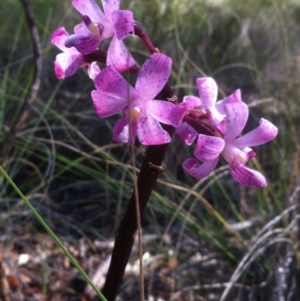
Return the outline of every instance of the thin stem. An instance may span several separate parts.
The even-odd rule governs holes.
[[[142,27],[138,22],[135,22],[134,29],[134,34],[140,38],[144,43],[148,49],[152,54],[155,53],[159,52],[159,50],[155,47],[150,39],[143,28]]]
[[[141,219],[139,201],[137,182],[136,163],[135,157],[134,142],[131,138],[130,141],[130,145],[132,162],[133,172],[134,189],[135,197],[136,212],[137,218],[137,225],[138,239],[139,261],[140,279],[139,283],[140,289],[140,301],[144,301],[145,298],[144,293],[144,284],[143,265],[143,261],[142,236]],[[132,124],[131,115],[129,115],[129,136],[133,138],[132,131]],[[130,105],[131,100],[129,96],[130,95],[129,90],[129,83],[127,86],[128,103],[128,107],[131,107],[131,103]]]
[[[136,168],[134,147],[134,143],[132,141],[131,144],[131,153],[132,157],[133,173],[133,178],[135,185],[134,194],[135,200],[135,205],[137,220],[137,225],[138,241],[139,259],[140,281],[139,286],[140,284],[140,301],[144,301],[145,298],[144,293],[144,286],[143,265],[143,259],[142,238],[141,217],[140,211],[139,198],[138,188],[136,184],[137,182]]]

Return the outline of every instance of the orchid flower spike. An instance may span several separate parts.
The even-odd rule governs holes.
[[[182,110],[171,102],[153,99],[160,92],[167,82],[171,72],[172,60],[168,57],[159,53],[155,53],[144,63],[136,80],[135,88],[130,85],[112,66],[108,66],[96,77],[95,82],[96,90],[92,91],[92,98],[98,115],[103,118],[123,112],[125,116],[118,120],[114,128],[113,135],[115,141],[123,143],[133,142],[137,135],[142,145],[156,145],[168,143],[172,140],[169,135],[162,127],[160,123],[178,126],[182,119],[181,112]]]
[[[244,102],[225,103],[224,110],[226,117],[226,128],[224,140],[218,137],[211,137],[203,135],[199,135],[196,145],[194,154],[197,159],[191,158],[184,161],[183,167],[189,174],[199,179],[206,177],[211,173],[218,163],[220,151],[225,160],[229,163],[230,169],[230,173],[237,182],[249,187],[258,188],[266,187],[267,183],[265,177],[258,171],[245,167],[246,162],[255,156],[255,152],[250,147],[261,145],[275,138],[278,132],[277,127],[270,122],[264,119],[260,119],[260,125],[255,129],[243,136],[237,138],[243,129],[248,119],[248,107]],[[200,165],[198,160],[204,162]]]
[[[107,65],[112,65],[120,72],[126,71],[130,67],[134,66],[135,62],[128,52],[122,40],[134,31],[134,25],[133,12],[126,10],[119,10],[120,0],[102,0],[104,12],[102,12],[100,8],[94,0],[71,0],[73,5],[77,11],[83,15],[83,19],[81,23],[74,27],[74,34],[67,38],[65,42],[65,47],[75,47],[81,54],[87,54],[97,50],[101,41],[107,38],[113,37],[108,50],[107,61]]]
[[[55,73],[58,79],[63,79],[70,76],[74,75],[79,68],[88,65],[88,73],[91,79],[95,79],[96,75],[100,73],[100,69],[96,62],[89,63],[86,59],[84,55],[77,51],[75,47],[68,48],[65,46],[65,42],[69,35],[65,28],[61,27],[52,33],[51,38],[52,43],[61,50],[64,51],[57,55],[55,60],[54,67]]]
[[[225,128],[225,118],[224,105],[228,103],[237,102],[241,101],[241,95],[240,90],[236,90],[233,94],[226,98],[218,102],[217,103],[218,88],[216,83],[214,79],[209,77],[202,78],[198,78],[196,81],[199,93],[199,97],[194,96],[190,95],[184,97],[182,102],[180,106],[186,109],[185,114],[190,117],[203,123],[214,126],[222,132],[224,132]],[[197,138],[199,133],[190,125],[186,122],[183,122],[176,130],[177,135],[188,145],[191,145]]]

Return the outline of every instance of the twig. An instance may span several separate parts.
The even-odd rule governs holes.
[[[28,116],[31,107],[37,96],[38,91],[40,86],[41,70],[42,66],[41,55],[42,51],[40,41],[40,39],[35,21],[34,13],[33,12],[28,1],[29,0],[20,0],[22,4],[26,19],[30,34],[31,41],[33,50],[34,67],[34,73],[30,89],[28,91],[16,120],[12,126],[9,133],[8,133],[0,147],[0,164],[3,162],[4,158],[12,144],[14,140],[17,133]]]

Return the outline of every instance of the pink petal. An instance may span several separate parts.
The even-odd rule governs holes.
[[[144,145],[157,145],[169,143],[171,142],[171,139],[169,135],[162,127],[159,122],[150,115],[149,114],[146,116],[144,116],[139,119],[137,127],[137,134],[140,142]]]
[[[111,15],[113,11],[119,10],[120,0],[102,0],[103,7],[105,14],[106,17],[110,19],[111,19]]]
[[[75,54],[66,52],[67,53],[61,53],[56,56],[56,59],[54,65],[55,73],[58,79],[63,79],[70,76],[74,75],[79,68],[87,64],[84,60],[84,56],[83,55],[79,53]]]
[[[226,132],[224,138],[226,142],[230,142],[234,140],[242,131],[247,121],[249,112],[248,107],[245,103],[241,102],[237,102],[233,103],[230,103],[225,105],[224,107],[226,115]]]
[[[119,11],[114,11],[111,16],[114,32],[118,39],[121,40],[125,38],[130,34],[128,33],[133,33],[134,29],[134,23],[133,14],[131,11],[125,10],[117,10]]]
[[[129,139],[130,133],[129,125],[129,121],[127,116],[124,117],[118,120],[114,128],[113,135],[113,137],[114,141],[122,143],[134,142],[137,132],[137,125],[136,121],[132,121],[131,126],[131,131],[132,131],[131,135],[131,139]]]
[[[135,65],[135,61],[134,60],[126,48],[124,44],[121,40],[118,40],[116,36],[113,36],[112,40],[109,47],[107,55],[107,65],[111,65],[115,67],[119,72],[123,72],[127,70]]]
[[[255,156],[255,152],[250,148],[246,147],[242,149],[238,148],[234,143],[235,141],[231,142],[226,142],[222,154],[224,158],[229,164],[234,164],[231,162],[235,162],[240,164],[244,164],[249,160]]]
[[[262,188],[267,186],[267,183],[265,177],[259,172],[255,170],[246,167],[243,165],[234,163],[230,166],[230,170],[231,174],[235,181],[248,187],[257,188]]]
[[[67,38],[65,42],[65,46],[68,47],[75,47],[79,52],[83,54],[87,54],[97,49],[98,49],[99,43],[100,41],[98,37],[92,33],[91,32],[87,35],[72,35]]]
[[[139,95],[147,100],[155,99],[153,98],[160,92],[167,82],[171,72],[172,64],[172,60],[165,55],[158,53],[154,53],[143,65],[141,68],[140,73],[137,79],[136,84],[136,89]]]
[[[225,144],[225,141],[221,138],[213,136],[208,136],[201,134],[200,133],[196,144],[194,153],[195,157],[201,161],[209,161],[213,160],[219,156],[223,149]]]
[[[198,136],[198,132],[192,127],[186,123],[184,121],[183,123],[179,125],[176,129],[176,134],[186,143],[184,144],[190,145],[193,143]]]
[[[214,79],[209,77],[206,77],[202,78],[198,78],[196,81],[199,91],[199,95],[201,102],[202,105],[207,108],[210,108],[214,106],[216,102],[218,93],[218,88],[216,83]]]
[[[96,77],[101,71],[97,63],[96,62],[92,62],[92,63],[88,65],[88,74],[90,78],[94,80]]]
[[[95,85],[97,89],[105,94],[109,95],[115,98],[123,99],[126,104],[130,96],[131,101],[132,100],[136,98],[137,94],[133,87],[111,66],[106,67],[108,68],[103,69],[99,75],[95,78]]]
[[[68,33],[64,27],[63,27],[56,29],[51,35],[51,40],[52,44],[59,48],[59,49],[63,51],[67,51],[70,49],[65,46],[65,42],[69,35]]]
[[[146,108],[151,115],[160,122],[165,124],[169,124],[175,127],[176,127],[181,123],[183,118],[185,114],[186,109],[167,101],[153,100],[151,100],[147,102],[147,108]]]
[[[249,132],[243,136],[238,138],[234,141],[234,145],[242,149],[246,147],[250,147],[264,144],[271,140],[275,138],[278,132],[278,128],[270,122],[267,120],[262,118],[260,121],[260,125],[255,129]]]
[[[202,106],[200,99],[198,97],[190,95],[184,97],[182,103],[179,105],[186,107],[188,109],[195,109],[193,108],[198,107]]]
[[[83,15],[87,15],[88,16],[95,22],[102,22],[105,17],[103,13],[97,3],[93,0],[71,0],[73,5],[76,9],[77,11]]]
[[[74,33],[77,35],[90,35],[91,33],[90,29],[89,29],[84,21],[80,22],[82,23],[77,24],[74,28]]]
[[[183,164],[183,167],[187,173],[194,177],[198,179],[201,179],[209,175],[215,168],[218,162],[218,158],[214,159],[215,160],[205,162],[201,164],[200,164],[198,160],[193,158],[188,158],[190,159],[186,159]]]
[[[127,100],[125,99],[116,98],[106,93],[102,92],[98,90],[93,90],[91,94],[95,108],[99,116],[103,118],[111,116],[118,113],[123,112],[125,108],[127,105]]]
[[[241,90],[239,89],[238,88],[235,92],[224,99],[217,102],[215,107],[220,114],[225,115],[225,108],[224,108],[226,104],[231,103],[240,102],[242,101],[241,94]]]

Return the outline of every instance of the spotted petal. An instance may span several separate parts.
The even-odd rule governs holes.
[[[262,188],[267,186],[267,183],[265,177],[259,172],[255,170],[246,167],[243,165],[234,163],[230,165],[230,172],[235,181],[248,187],[257,188]]]
[[[199,134],[194,153],[195,157],[201,161],[210,161],[218,157],[222,151],[224,147],[225,143],[225,141],[221,138],[213,136],[209,136],[201,134]]]
[[[170,102],[157,100],[151,100],[147,102],[147,106],[146,108],[151,115],[156,119],[162,123],[167,124],[169,124],[175,127],[176,127],[181,123],[185,113],[185,108],[176,105]]]
[[[124,44],[121,40],[118,40],[116,36],[113,36],[112,40],[109,47],[107,55],[107,66],[111,65],[115,67],[119,72],[123,72],[127,70],[135,65],[135,61],[134,60],[126,48]]]
[[[186,123],[184,121],[183,123],[179,125],[176,129],[176,134],[186,143],[184,144],[190,145],[193,143],[198,136],[198,132],[192,127]]]
[[[65,51],[69,51],[69,48],[66,47],[65,44],[66,39],[70,36],[64,27],[62,27],[57,29],[51,34],[51,40],[52,44],[59,48],[61,50],[65,52]]]
[[[111,17],[111,15],[114,11],[119,10],[120,0],[102,0],[103,7],[106,17],[110,19]]]
[[[112,23],[114,32],[118,39],[121,40],[125,38],[130,34],[128,33],[133,33],[134,29],[134,23],[133,14],[131,11],[125,10],[117,10],[119,11],[114,11],[111,16]]]
[[[184,97],[182,103],[179,105],[186,107],[188,109],[195,109],[193,108],[198,107],[202,106],[200,99],[198,97],[190,95]]]
[[[113,135],[113,137],[114,141],[122,143],[134,142],[136,137],[137,131],[137,124],[135,120],[134,119],[131,123],[131,129],[129,127],[129,120],[127,116],[124,117],[118,120],[114,128]],[[130,129],[131,131],[131,135],[130,134]],[[129,137],[131,136],[131,139]]]
[[[278,132],[278,128],[270,122],[267,120],[262,118],[260,121],[260,125],[257,128],[238,138],[234,141],[234,145],[242,149],[246,147],[250,147],[264,144],[274,139],[276,136]]]
[[[127,100],[130,96],[131,101],[137,97],[137,94],[133,87],[116,71],[114,67],[110,66],[106,67],[108,68],[103,69],[101,73],[95,78],[95,85],[98,90],[116,98],[122,99],[127,102]]]
[[[241,90],[239,89],[238,88],[235,92],[222,100],[218,101],[215,106],[217,110],[220,114],[225,115],[225,110],[224,106],[229,103],[241,102],[242,101],[241,94]]]
[[[95,50],[97,50],[99,45],[99,38],[91,32],[88,33],[90,34],[84,35],[76,35],[78,34],[70,35],[67,40],[66,38],[65,46],[68,47],[75,47],[80,53],[84,54],[88,54]]]
[[[92,62],[92,63],[88,65],[88,73],[89,77],[93,80],[95,80],[96,77],[101,71],[97,63],[96,62]]]
[[[107,117],[123,112],[127,105],[127,100],[122,98],[118,98],[105,93],[98,90],[93,90],[91,94],[95,108],[99,116],[103,118]]]
[[[140,120],[142,121],[139,120],[137,127],[137,134],[141,144],[146,145],[157,145],[169,143],[171,142],[171,138],[167,132],[163,129],[159,122],[155,119],[149,114]]]
[[[54,65],[54,70],[56,75],[58,79],[63,79],[70,76],[74,75],[79,68],[87,64],[84,59],[83,55],[79,53],[72,53],[64,52],[66,53],[61,53],[56,56],[56,59]]]
[[[206,77],[202,78],[198,78],[196,81],[199,91],[199,95],[201,102],[202,105],[207,108],[210,108],[214,106],[216,102],[218,93],[218,88],[216,83],[214,79],[209,77]]]
[[[214,170],[218,162],[218,158],[214,159],[215,160],[205,162],[201,164],[200,164],[198,160],[193,158],[188,158],[190,159],[186,159],[183,163],[183,167],[187,173],[196,178],[199,179],[205,178],[207,176]]]
[[[88,23],[89,20],[90,24],[92,22],[89,17],[85,16],[85,18],[86,22],[83,21],[75,26],[74,29],[74,33],[77,35],[87,35],[91,34],[91,32],[86,23]]]
[[[158,53],[154,53],[143,65],[141,68],[140,73],[137,79],[136,84],[136,89],[139,95],[145,99],[149,100],[154,99],[155,96],[160,92],[167,82],[171,72],[172,62],[170,58],[165,55]]]
[[[226,142],[230,142],[234,140],[242,131],[247,121],[249,112],[248,107],[245,103],[241,102],[237,102],[233,103],[225,104],[224,108],[226,115],[227,119],[226,120],[226,132],[224,138]]]
[[[77,11],[83,15],[87,15],[88,16],[95,22],[102,22],[104,18],[105,19],[106,19],[103,13],[98,5],[95,0],[71,0],[73,5],[76,9]]]

